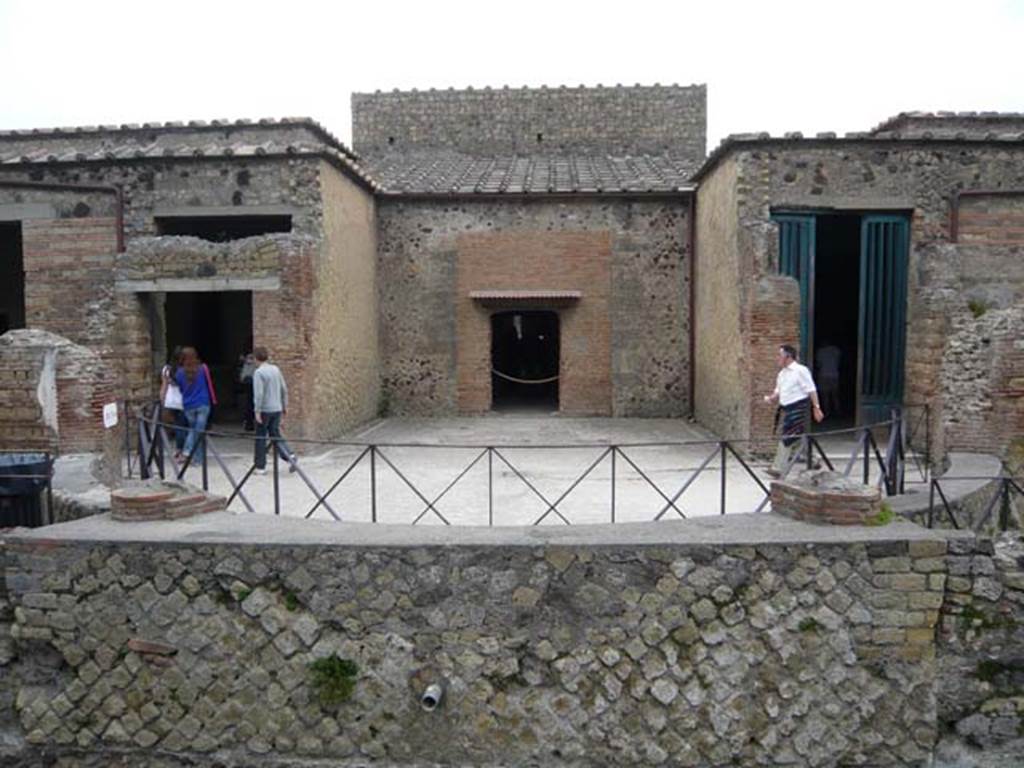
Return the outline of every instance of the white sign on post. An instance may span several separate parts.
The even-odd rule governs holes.
[[[103,411],[103,421],[104,427],[108,429],[112,428],[118,424],[118,413],[117,402],[113,403],[104,404]]]

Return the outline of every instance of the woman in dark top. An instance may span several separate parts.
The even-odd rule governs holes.
[[[192,463],[202,463],[204,446],[200,437],[206,426],[212,405],[216,404],[216,398],[208,368],[200,359],[194,347],[185,347],[182,352],[182,362],[176,373],[176,380],[182,395],[184,415],[188,425],[188,431],[183,450],[186,457],[194,453]]]

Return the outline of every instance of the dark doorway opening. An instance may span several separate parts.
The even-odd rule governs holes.
[[[215,411],[217,420],[223,424],[243,421],[245,399],[238,375],[243,356],[253,348],[252,291],[230,291],[225,292],[183,292],[166,294],[165,311],[166,344],[169,351],[178,346],[194,346],[210,370],[219,403]]]
[[[548,411],[557,410],[559,403],[559,388],[560,346],[558,313],[553,311],[511,311],[493,314],[491,318],[492,407],[497,410],[534,409]]]
[[[826,417],[820,428],[834,429],[852,425],[857,415],[859,323],[861,236],[861,215],[821,215],[817,218],[816,245],[814,259],[812,324],[809,347],[815,380]]]
[[[25,327],[25,283],[21,226],[20,222],[0,222],[0,334]]]
[[[227,216],[156,217],[155,222],[159,235],[192,236],[214,242],[224,242],[271,233],[291,232],[292,228],[292,217],[288,215],[233,215]]]

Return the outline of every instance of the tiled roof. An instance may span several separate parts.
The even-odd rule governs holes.
[[[940,129],[928,130],[915,129],[893,133],[849,132],[841,136],[833,132],[825,132],[805,137],[801,132],[789,132],[779,136],[773,136],[766,132],[734,134],[725,137],[690,178],[690,183],[697,184],[723,158],[734,149],[745,146],[769,145],[774,146],[837,146],[857,142],[873,142],[878,144],[936,142],[951,142],[968,144],[987,143],[1012,144],[1024,147],[1024,132],[987,132],[983,134],[955,129],[944,130]]]
[[[910,122],[968,121],[981,123],[990,122],[1024,122],[1024,113],[1015,112],[967,111],[962,112],[946,111],[931,112],[927,111],[909,111],[902,112],[883,121],[870,132],[874,134],[896,130]]]
[[[287,117],[283,118],[235,119],[225,119],[136,123],[129,124],[0,130],[0,145],[11,139],[70,139],[79,138],[93,140],[109,134],[115,141],[139,133],[151,134],[155,132],[162,136],[178,133],[209,133],[224,134],[229,131],[241,129],[271,130],[283,128],[306,128],[323,141],[348,157],[355,157],[354,153],[339,139],[321,124],[309,117]]]
[[[325,159],[375,192],[380,191],[380,185],[351,154],[345,154],[334,147],[322,144],[297,144],[269,141],[258,143],[173,143],[124,145],[103,147],[90,147],[87,151],[38,149],[0,144],[0,170],[11,166],[67,163],[104,162],[128,162],[142,160],[194,160],[200,158],[319,157]]]
[[[665,193],[691,190],[688,179],[694,169],[691,161],[667,155],[646,155],[615,157],[604,155],[567,155],[476,157],[453,153],[431,153],[386,155],[367,159],[365,163],[374,178],[378,179],[387,195],[476,195],[575,193]]]

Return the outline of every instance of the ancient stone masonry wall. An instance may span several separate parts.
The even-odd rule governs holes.
[[[937,736],[934,664],[935,630],[946,582],[946,542],[938,539],[817,545],[407,546],[403,547],[175,545],[33,542],[8,540],[7,586],[14,611],[17,646],[17,732],[25,740],[23,764],[42,751],[129,757],[156,748],[172,766],[211,752],[224,765],[253,765],[269,752],[278,759],[327,758],[337,765],[514,764],[583,765],[924,765]],[[332,655],[355,663],[353,696],[340,704],[324,705],[312,681],[309,664]],[[419,694],[432,681],[446,686],[442,707],[432,714],[419,710]]]
[[[951,318],[951,331],[943,355],[942,381],[943,423],[946,441],[964,449],[999,453],[1011,445],[1024,443],[1024,301],[1009,309],[984,311],[978,318],[963,310]]]
[[[290,234],[268,234],[225,243],[214,243],[194,237],[180,236],[139,237],[132,239],[124,253],[117,256],[116,281],[145,281],[208,278],[231,278],[254,279],[279,277],[281,268],[281,252],[294,242],[310,239]]]
[[[611,414],[618,416],[681,416],[689,411],[687,214],[686,199],[657,201],[609,200],[491,202],[382,200],[378,204],[379,236],[378,288],[380,299],[383,398],[390,413],[440,415],[457,411],[456,374],[459,359],[456,338],[456,307],[470,297],[455,295],[460,257],[459,237],[493,236],[516,242],[524,257],[494,263],[494,285],[486,286],[487,272],[478,270],[476,289],[510,287],[530,262],[532,241],[543,247],[545,236],[580,235],[579,242],[604,234],[611,240],[609,309],[611,372]],[[529,274],[518,287],[537,288],[545,275]],[[580,289],[575,285],[543,285],[560,291]]]
[[[352,94],[353,146],[358,154],[374,155],[443,149],[483,155],[549,153],[556,150],[628,154],[673,152],[688,157],[695,168],[705,155],[706,115],[706,86],[686,86],[566,88],[517,88]]]
[[[912,211],[905,402],[937,403],[941,393],[940,371],[950,319],[965,307],[971,291],[1003,305],[1021,292],[1011,247],[962,244],[949,253],[950,199],[955,192],[968,189],[1024,188],[1024,149],[1013,143],[848,140],[776,141],[739,146],[730,156],[738,166],[738,216],[737,251],[742,260],[738,290],[747,313],[750,307],[751,287],[765,275],[777,274],[777,228],[771,221],[772,210],[799,208],[883,211]],[[764,386],[765,371],[751,369],[746,395],[760,408],[753,396]],[[710,171],[700,183],[711,184],[718,173],[730,173],[723,162]],[[749,334],[737,354],[749,360],[755,351]],[[756,435],[768,421],[753,414],[748,429]],[[933,435],[940,441],[941,417],[936,413]],[[1009,264],[1009,273],[985,269],[995,264]],[[1005,287],[996,287],[1000,276]]]
[[[949,576],[938,637],[938,712],[941,728],[972,747],[990,747],[1014,741],[1024,745],[1024,573],[1024,538],[1017,532],[1005,534],[995,540],[951,542],[947,562]]]
[[[0,170],[0,178],[56,183],[106,185],[122,187],[124,193],[126,237],[157,234],[153,215],[179,212],[183,209],[236,209],[240,213],[244,207],[272,206],[292,208],[294,233],[315,234],[319,232],[321,208],[317,182],[319,161],[314,158],[277,159],[198,157],[191,160],[181,160],[96,163],[59,163]]]

